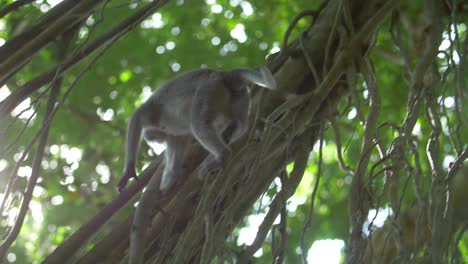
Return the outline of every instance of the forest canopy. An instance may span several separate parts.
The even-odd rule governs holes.
[[[182,0],[81,0],[0,0],[0,263],[128,263],[134,263],[130,252],[140,252],[146,263],[429,263],[468,263],[468,206],[468,108],[467,104],[468,48],[468,4],[463,1],[404,1],[278,0],[265,1],[227,0],[186,1]],[[141,143],[137,167],[140,180],[132,180],[121,194],[116,188],[124,169],[127,124],[132,114],[159,86],[185,72],[206,68],[226,71],[238,68],[258,69],[266,66],[273,74],[278,90],[272,91],[249,87],[251,100],[248,132],[232,145],[232,154],[219,174],[200,179],[196,170],[209,155],[194,139],[185,156],[183,165],[190,170],[167,192],[161,193],[158,186],[164,166],[164,145]],[[135,212],[137,205],[146,212],[140,220]]]

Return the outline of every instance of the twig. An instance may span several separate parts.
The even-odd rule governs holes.
[[[62,84],[62,78],[58,78],[53,84],[49,96],[46,108],[46,112],[44,116],[43,125],[36,152],[33,160],[32,171],[23,200],[21,204],[17,219],[13,228],[5,241],[0,248],[0,259],[4,259],[5,255],[17,237],[24,222],[25,217],[27,213],[34,189],[40,176],[41,164],[43,160],[44,151],[46,146],[49,133],[49,130],[52,119],[48,119],[54,109]],[[75,32],[70,32],[58,41],[58,50],[57,59],[60,63],[66,56],[67,50],[71,40]]]
[[[323,158],[323,154],[324,132],[323,125],[321,125],[320,130],[320,136],[318,164],[318,168],[312,192],[310,198],[310,204],[307,217],[301,234],[300,243],[302,263],[306,264],[308,263],[307,258],[307,252],[305,242],[305,237],[310,228],[311,228],[313,211],[314,211],[315,199],[319,187],[320,179],[322,174]]]
[[[205,241],[202,249],[202,253],[200,259],[200,264],[203,264],[210,263],[210,259],[209,256],[211,256],[212,244],[213,243],[209,243],[213,240],[213,234],[214,236],[213,229],[213,217],[212,212],[206,212],[206,214],[204,218],[205,222]]]
[[[351,232],[349,240],[349,246],[346,258],[346,263],[362,263],[365,247],[365,241],[362,234],[363,224],[367,217],[369,210],[369,196],[368,191],[365,187],[365,180],[366,172],[371,156],[371,150],[376,146],[377,142],[375,142],[378,118],[380,111],[380,98],[377,87],[374,70],[370,61],[368,58],[363,58],[360,64],[365,81],[366,81],[369,92],[369,99],[370,109],[365,124],[365,129],[361,154],[351,185],[348,205],[348,209],[350,213],[350,220]]]
[[[86,58],[116,38],[118,39],[124,36],[134,29],[135,26],[140,23],[156,10],[166,4],[168,0],[151,1],[144,7],[140,9],[132,15],[128,17],[118,25],[108,31],[91,43],[79,50],[75,52],[76,55],[69,58],[61,65],[57,66],[52,69],[28,82],[24,85],[12,93],[0,103],[0,120],[13,110],[17,105],[41,87],[51,81],[56,76],[60,76]]]
[[[352,175],[353,171],[353,169],[348,166],[344,161],[343,158],[340,133],[339,126],[337,125],[335,120],[331,119],[330,121],[335,135],[335,142],[337,150],[337,155],[340,167],[342,170]]]
[[[258,230],[257,234],[253,243],[242,252],[240,257],[238,263],[248,263],[251,258],[254,254],[261,246],[267,235],[273,223],[277,216],[281,211],[284,207],[286,202],[294,193],[297,187],[301,180],[307,165],[309,154],[309,149],[304,149],[298,153],[295,159],[294,167],[290,177],[288,181],[283,185],[281,190],[275,197],[269,206],[270,208]]]
[[[274,261],[275,261],[275,264],[282,264],[284,260],[287,243],[287,210],[286,206],[284,206],[281,211],[280,218],[279,230],[280,234],[280,241],[276,254]]]
[[[43,31],[38,34],[29,42],[17,50],[0,63],[0,82],[5,82],[11,75],[13,73],[24,67],[25,63],[31,59],[37,52],[43,48],[53,39],[57,36],[65,32],[72,27],[83,18],[89,15],[89,14],[102,0],[82,0],[74,7],[55,21],[54,21]]]
[[[305,10],[301,12],[293,19],[293,20],[288,27],[287,31],[285,33],[283,40],[282,47],[280,53],[282,52],[286,52],[288,44],[288,40],[292,31],[296,26],[297,24],[303,17],[310,16],[313,18],[317,15],[318,12],[314,10]],[[313,24],[313,19],[312,22]]]
[[[41,17],[36,23],[26,30],[18,35],[13,37],[7,41],[4,45],[0,47],[0,61],[4,60],[14,52],[20,47],[26,44],[36,37],[38,33],[43,31],[49,24],[65,14],[69,10],[78,4],[76,0],[66,0],[61,2],[54,7]],[[0,83],[1,85],[5,83]]]

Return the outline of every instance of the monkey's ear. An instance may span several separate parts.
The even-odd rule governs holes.
[[[246,80],[263,87],[271,89],[276,89],[276,82],[272,74],[269,69],[265,66],[262,66],[259,71],[255,70],[246,69],[242,69],[234,70],[238,72],[239,72],[242,77]]]
[[[258,84],[265,87],[267,88],[274,89],[278,88],[276,86],[276,82],[271,72],[267,67],[263,65],[260,69],[260,72],[262,76],[263,82],[264,80],[263,86],[262,84]]]

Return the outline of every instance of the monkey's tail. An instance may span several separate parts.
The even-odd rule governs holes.
[[[245,69],[239,69],[237,70],[243,78],[253,83],[266,88],[272,89],[276,89],[276,82],[271,72],[266,66],[262,66],[257,72],[257,70]]]

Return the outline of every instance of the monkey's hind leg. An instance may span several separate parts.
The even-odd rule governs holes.
[[[229,146],[224,142],[223,138],[222,130],[216,127],[213,123],[209,122],[209,120],[201,118],[202,122],[200,123],[196,123],[192,125],[193,134],[199,143],[213,155],[213,157],[209,157],[207,162],[204,162],[201,167],[199,176],[215,173],[222,169],[226,160],[227,160],[231,153]]]
[[[231,151],[229,147],[223,139],[223,133],[232,121],[232,104],[231,95],[228,88],[224,84],[222,79],[215,79],[208,82],[198,89],[192,105],[191,128],[192,134],[202,146],[212,154],[214,158],[210,157],[211,161],[203,163],[200,172],[200,176],[213,173],[222,169],[224,162],[230,155]]]
[[[178,136],[166,135],[166,143],[167,147],[165,153],[165,167],[161,181],[160,188],[161,192],[167,190],[176,182],[177,178],[187,172],[183,166],[185,154],[189,145],[190,141],[190,137],[186,136]]]

